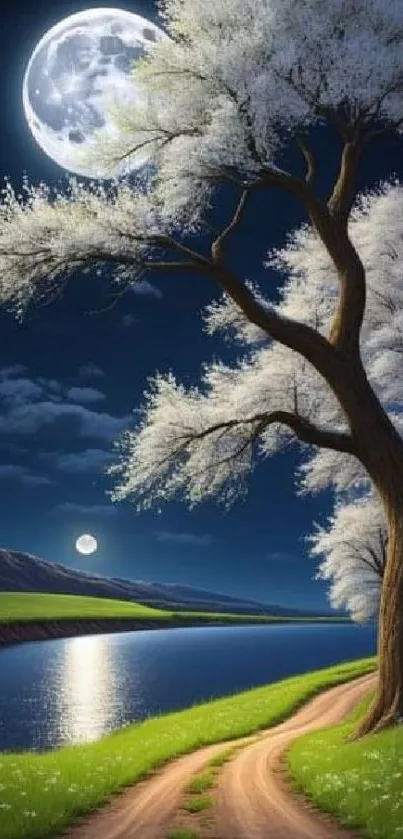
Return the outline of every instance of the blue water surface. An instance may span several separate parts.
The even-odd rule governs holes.
[[[375,626],[363,626],[315,623],[262,626],[199,627],[98,635],[12,645],[0,650],[0,750],[45,749],[94,740],[124,725],[156,714],[186,707],[209,698],[226,695],[314,669],[374,654],[376,645]]]

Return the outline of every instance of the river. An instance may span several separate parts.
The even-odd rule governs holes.
[[[313,624],[302,624],[185,628],[98,635],[18,644],[0,649],[0,750],[45,749],[94,740],[133,721],[137,721],[156,714],[186,707],[210,698],[226,695],[321,667],[374,654],[376,644],[375,626]]]

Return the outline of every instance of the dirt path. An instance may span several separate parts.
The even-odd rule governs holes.
[[[223,768],[216,790],[216,805],[214,809],[214,828],[209,835],[223,839],[346,839],[353,834],[340,828],[331,820],[322,816],[308,806],[304,799],[291,793],[282,766],[282,759],[285,749],[299,736],[307,732],[341,722],[376,681],[374,674],[332,689],[314,699],[283,724],[268,732],[255,743],[241,750],[233,760]]]
[[[341,721],[375,683],[376,677],[371,674],[349,683],[332,688],[311,700],[287,721],[258,735],[230,743],[244,746],[229,763],[222,768],[214,794],[215,806],[209,812],[209,826],[203,831],[204,835],[216,839],[348,839],[352,834],[340,829],[336,825],[309,808],[300,797],[294,796],[287,788],[281,768],[281,758],[285,748],[299,735]],[[230,745],[221,743],[203,749],[172,762],[151,778],[132,787],[117,797],[112,804],[74,825],[67,833],[68,839],[165,839],[173,826],[179,824],[178,811],[181,805],[185,788],[192,776],[202,770],[211,758],[226,749]],[[195,831],[199,830],[195,819]]]

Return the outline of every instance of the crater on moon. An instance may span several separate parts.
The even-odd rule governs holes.
[[[44,152],[63,168],[80,175],[91,177],[111,177],[99,164],[89,162],[86,154],[98,138],[114,131],[108,112],[112,101],[130,105],[140,100],[132,73],[133,66],[159,39],[168,37],[158,27],[140,16],[120,10],[101,8],[73,14],[49,30],[37,44],[26,69],[23,85],[23,100],[24,110],[31,132]],[[144,155],[137,160],[140,167],[145,161]]]

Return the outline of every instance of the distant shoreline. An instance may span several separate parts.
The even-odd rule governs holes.
[[[210,619],[183,616],[180,620],[167,620],[120,618],[110,618],[54,619],[35,621],[15,621],[0,623],[0,647],[16,643],[100,634],[121,632],[205,626],[261,625],[307,623],[347,623],[336,618],[310,619],[297,619],[271,618],[267,620],[262,616],[261,623],[257,617],[253,621],[241,615],[238,620],[229,621],[217,616],[215,621],[213,613]]]
[[[188,622],[184,620],[179,622],[148,620],[109,618],[96,619],[85,618],[81,619],[46,620],[31,622],[27,621],[0,623],[0,646],[6,644],[71,637],[78,637],[84,635],[146,630],[154,629],[175,628],[182,626],[206,625],[206,621],[199,621],[193,620]],[[217,621],[217,625],[224,625],[225,621]]]

